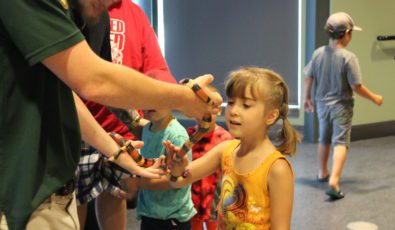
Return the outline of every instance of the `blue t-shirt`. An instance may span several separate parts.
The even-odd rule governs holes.
[[[312,77],[315,79],[316,89],[315,100],[319,103],[323,103],[327,105],[338,103],[349,104],[353,104],[354,99],[353,92],[351,85],[355,85],[362,84],[360,68],[357,57],[351,52],[343,48],[332,48],[328,46],[322,46],[314,51],[312,59],[308,65],[306,66],[304,71],[306,77]]]
[[[196,213],[191,197],[191,185],[180,189],[164,190],[165,191],[144,190],[139,190],[137,209],[137,218],[139,219],[143,216],[152,218],[165,220],[166,219],[176,219],[181,222],[185,222],[191,219]],[[148,124],[143,128],[142,139],[144,142],[144,146],[141,150],[141,154],[145,157],[150,158],[157,158],[161,155],[167,155],[164,147],[162,143],[165,140],[169,140],[176,146],[181,147],[184,142],[189,138],[185,129],[175,118],[165,129],[158,132],[153,132],[149,130],[150,124]],[[192,155],[190,150],[188,156],[189,161],[192,161]]]

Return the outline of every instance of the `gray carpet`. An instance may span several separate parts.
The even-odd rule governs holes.
[[[334,202],[327,199],[325,193],[326,185],[316,183],[315,180],[317,172],[316,144],[301,144],[298,148],[298,154],[291,159],[294,169],[296,178],[295,185],[295,193],[292,223],[292,229],[301,230],[339,230],[348,229],[369,230],[368,226],[376,226],[381,230],[391,230],[395,228],[395,136],[374,139],[352,142],[350,150],[348,154],[340,184],[341,188],[346,194],[345,198]],[[139,224],[135,219],[135,210],[128,210],[128,229],[139,229]],[[365,222],[354,225],[349,223],[353,222]],[[351,226],[359,226],[355,228],[351,228]]]

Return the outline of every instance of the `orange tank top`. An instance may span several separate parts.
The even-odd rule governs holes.
[[[269,193],[267,187],[267,177],[272,164],[278,159],[286,159],[281,153],[277,151],[268,156],[257,169],[249,173],[244,174],[240,174],[233,170],[232,159],[233,153],[240,143],[240,140],[232,140],[222,155],[222,182],[220,202],[218,208],[218,229],[231,230],[242,230],[246,229],[251,230],[266,230],[270,229],[270,204]],[[290,166],[292,171],[291,164],[287,161]]]

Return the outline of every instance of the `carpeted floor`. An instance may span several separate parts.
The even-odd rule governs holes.
[[[300,230],[340,230],[347,229],[370,230],[369,226],[376,226],[381,230],[388,230],[395,229],[395,136],[374,139],[352,142],[343,173],[340,186],[347,196],[344,199],[336,201],[330,201],[325,194],[326,184],[318,184],[315,180],[317,173],[316,144],[306,144],[304,143],[299,146],[297,155],[291,159],[295,173],[295,193],[292,223],[291,229]],[[135,210],[128,210],[128,229],[139,229],[139,224],[135,219]],[[352,222],[361,222],[359,225]]]

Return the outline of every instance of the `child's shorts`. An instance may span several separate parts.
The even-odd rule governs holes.
[[[319,123],[319,143],[322,144],[343,145],[348,148],[350,143],[351,128],[352,124],[353,110],[353,104],[338,104],[328,105],[324,103],[317,103],[316,106]]]

